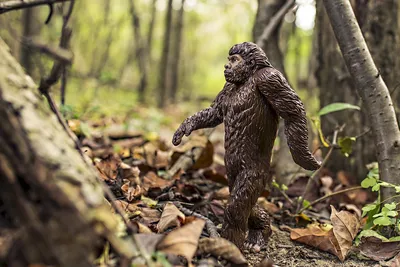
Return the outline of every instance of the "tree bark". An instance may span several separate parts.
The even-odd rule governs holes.
[[[73,143],[37,92],[37,88],[30,77],[25,75],[21,67],[10,54],[4,42],[0,38],[0,110],[0,197],[9,215],[20,230],[18,240],[8,255],[8,262],[14,266],[27,266],[32,263],[59,266],[92,266],[96,255],[96,251],[105,239],[109,240],[112,246],[127,257],[132,257],[137,253],[131,241],[125,242],[116,236],[117,224],[115,216],[105,202],[102,189],[96,178],[96,173],[92,166],[88,165],[76,150]]]
[[[147,76],[148,78],[147,71],[147,52],[145,51],[150,48],[148,46],[146,50],[145,39],[142,36],[140,32],[140,19],[134,4],[134,0],[129,0],[130,7],[130,11],[132,18],[132,27],[134,35],[135,49],[136,60],[138,65],[138,67],[140,74],[140,80],[138,88],[139,102],[144,104],[145,100],[145,93],[147,85]]]
[[[354,146],[352,153],[348,159],[338,151],[333,151],[332,160],[328,162],[327,167],[335,172],[342,170],[349,170],[359,179],[363,179],[367,172],[366,165],[376,160],[376,153],[372,131],[369,131],[371,125],[367,108],[362,102],[358,93],[351,89],[355,86],[346,68],[321,0],[318,0],[316,24],[317,30],[316,38],[318,63],[316,76],[320,90],[320,106],[322,107],[334,102],[345,102],[361,106],[361,112],[347,111],[330,114],[323,117],[322,122],[322,128],[325,135],[330,136],[337,125],[347,124],[342,135],[347,136],[363,135],[358,138]],[[380,1],[358,0],[354,2],[355,13],[372,55],[390,91],[393,92],[392,97],[395,101],[399,99],[395,70],[400,66],[400,60],[397,56],[400,48],[400,40],[399,5],[396,0]]]
[[[162,108],[166,105],[167,91],[167,66],[169,63],[170,38],[171,36],[172,13],[172,6],[173,0],[168,0],[167,9],[167,13],[165,19],[165,25],[163,45],[162,54],[161,60],[159,66],[160,67],[159,74],[159,79],[158,88],[159,92],[158,99],[158,108]]]
[[[260,45],[267,55],[272,65],[287,77],[284,66],[284,60],[283,55],[279,46],[279,37],[283,16],[275,17],[279,12],[285,11],[287,12],[289,4],[292,4],[284,0],[267,0],[269,1],[258,0],[258,7],[255,22],[253,29],[253,40]],[[272,165],[274,168],[276,179],[279,184],[289,184],[291,178],[297,173],[301,175],[302,172],[300,167],[294,163],[288,146],[286,137],[284,133],[284,125],[282,119],[279,125],[278,134],[280,146],[278,150],[274,153]],[[274,17],[276,21],[271,22]]]
[[[388,88],[382,78],[382,76],[375,65],[353,12],[350,2],[346,0],[336,1],[324,0],[323,2],[347,67],[366,108],[369,117],[377,151],[377,156],[380,172],[380,178],[384,181],[395,184],[399,184],[400,170],[400,133],[395,112]],[[394,194],[394,190],[386,189],[382,191],[384,200]]]
[[[31,8],[28,8],[23,10],[22,18],[22,22],[23,34],[22,32],[23,39],[28,39],[36,35],[37,35],[37,27],[35,27],[35,10]],[[21,45],[20,60],[21,64],[24,68],[25,70],[28,75],[32,76],[33,72],[33,57],[32,57],[34,52],[32,51],[31,47],[24,43]]]
[[[171,59],[171,74],[172,78],[171,79],[170,98],[173,104],[174,103],[176,102],[176,96],[178,89],[179,66],[181,53],[182,43],[183,20],[184,18],[184,6],[185,0],[181,0],[181,6],[178,12],[176,20],[176,26],[173,28],[175,29],[174,44],[173,51]]]

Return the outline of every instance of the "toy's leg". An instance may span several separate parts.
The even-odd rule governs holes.
[[[224,214],[224,222],[222,232],[222,236],[235,244],[240,249],[244,248],[245,235],[247,230],[249,217],[258,197],[262,193],[263,183],[262,179],[258,179],[260,175],[255,175],[250,169],[242,172],[236,177],[235,182],[232,186],[232,189],[230,195],[230,199]]]
[[[255,252],[259,252],[262,248],[266,246],[268,240],[272,232],[270,224],[270,218],[267,212],[260,207],[259,205],[255,205],[252,210],[249,218],[248,223],[249,231],[247,239],[245,243],[245,248]]]

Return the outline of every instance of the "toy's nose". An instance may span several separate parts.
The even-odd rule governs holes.
[[[230,64],[225,64],[224,67],[225,69],[229,69],[230,68]]]

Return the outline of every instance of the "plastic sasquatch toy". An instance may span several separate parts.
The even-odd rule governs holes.
[[[227,172],[230,194],[230,199],[225,212],[222,236],[231,241],[241,249],[245,248],[258,251],[265,245],[271,233],[269,216],[256,203],[264,188],[272,182],[269,174],[271,155],[277,131],[279,115],[284,119],[286,136],[293,160],[302,167],[308,170],[316,170],[321,166],[308,149],[308,135],[306,115],[304,106],[296,92],[291,88],[281,73],[272,66],[263,50],[255,44],[250,42],[233,45],[229,52],[228,62],[225,66],[224,74],[226,82],[223,88],[210,107],[200,111],[186,119],[175,132],[172,143],[179,146],[183,135],[189,136],[193,130],[215,127],[221,123],[225,123],[225,164]]]

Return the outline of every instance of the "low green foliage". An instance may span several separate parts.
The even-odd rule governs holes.
[[[400,239],[400,236],[385,237],[381,231],[386,227],[394,228],[395,232],[400,233],[400,221],[398,217],[398,207],[399,203],[394,201],[387,203],[390,199],[400,197],[400,194],[394,196],[389,199],[383,200],[381,202],[380,188],[385,187],[394,188],[398,194],[400,191],[400,186],[381,181],[379,178],[379,170],[376,164],[369,172],[366,178],[361,183],[362,188],[370,188],[374,192],[378,192],[378,197],[375,202],[365,205],[362,209],[362,217],[367,216],[367,222],[364,227],[364,230],[358,235],[356,244],[364,236],[374,236],[379,238],[384,241],[390,241]]]

